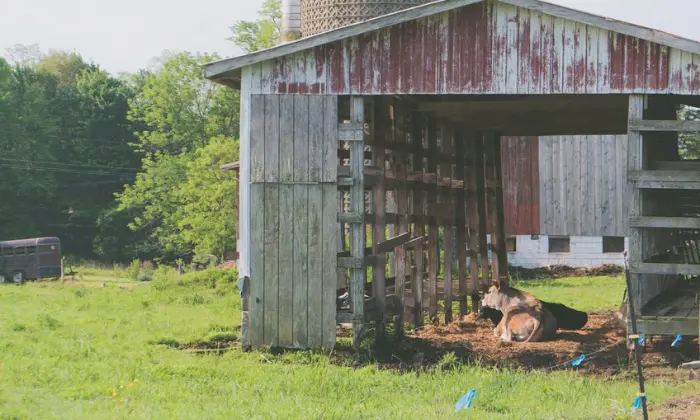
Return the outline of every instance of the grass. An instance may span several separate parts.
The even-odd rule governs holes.
[[[103,289],[53,283],[28,283],[21,287],[5,286],[0,291],[0,419],[22,418],[41,419],[184,419],[279,418],[283,419],[416,418],[431,416],[488,419],[592,419],[627,418],[636,392],[636,384],[629,375],[601,378],[579,375],[573,372],[531,373],[458,365],[447,355],[443,367],[416,377],[367,365],[358,369],[333,363],[322,352],[293,352],[274,355],[265,351],[244,353],[235,348],[220,355],[189,351],[197,347],[215,347],[236,337],[234,327],[240,323],[240,301],[231,274],[222,277],[212,271],[176,277],[156,272],[155,280],[130,289],[107,283]],[[620,279],[563,279],[540,283],[520,282],[519,286],[542,295],[543,299],[580,298],[584,309],[597,304],[614,305],[618,296],[603,302],[601,291],[620,287]],[[700,386],[667,378],[647,383],[651,402],[657,405],[666,399],[699,392]],[[478,389],[473,408],[454,415],[454,403],[471,388]]]
[[[540,299],[551,302],[558,302],[579,310],[590,312],[609,310],[617,310],[621,304],[625,288],[625,282],[624,277],[585,277],[516,281],[513,286],[532,293]]]

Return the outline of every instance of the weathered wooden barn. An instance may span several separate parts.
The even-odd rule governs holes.
[[[648,334],[698,334],[698,256],[694,246],[700,224],[696,204],[700,181],[700,164],[679,160],[678,131],[700,131],[700,123],[677,121],[677,109],[681,104],[698,105],[700,92],[700,42],[534,0],[442,0],[397,12],[240,57],[209,63],[204,72],[209,79],[241,90],[240,232],[244,306],[244,343],[255,346],[313,347],[334,345],[336,322],[353,322],[357,346],[367,323],[374,322],[381,336],[386,321],[394,317],[397,333],[402,335],[406,308],[421,322],[424,303],[431,318],[438,316],[438,300],[444,300],[444,320],[452,320],[451,301],[459,300],[461,314],[467,311],[467,296],[475,296],[492,281],[507,283],[506,222],[504,199],[502,144],[516,137],[572,135],[627,135],[627,169],[629,186],[616,188],[617,199],[627,203],[625,223],[610,227],[611,209],[589,198],[602,196],[602,191],[590,191],[588,178],[597,164],[610,173],[614,169],[582,141],[577,150],[593,158],[574,160],[558,168],[580,180],[579,191],[539,191],[540,201],[531,205],[575,208],[576,219],[552,219],[552,231],[600,228],[624,233],[627,224],[634,299],[639,313],[640,332]],[[344,269],[351,270],[350,309],[345,311],[336,301],[337,275]],[[387,253],[396,257],[395,277],[386,278]],[[392,212],[387,212],[386,192],[391,190],[397,204]],[[438,227],[445,227],[442,263],[439,250]],[[456,274],[448,263],[455,252],[460,258]],[[398,234],[387,239],[385,226],[394,225]],[[367,247],[366,226],[371,226],[371,244]],[[494,250],[491,265],[486,257],[488,249]],[[345,225],[349,225],[350,239],[344,240]],[[349,196],[349,208],[343,204],[343,195]],[[550,213],[539,209],[539,220]],[[437,279],[443,265],[443,281]]]

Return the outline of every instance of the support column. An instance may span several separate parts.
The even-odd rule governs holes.
[[[353,346],[355,350],[359,350],[361,340],[364,334],[364,323],[365,319],[364,308],[364,288],[366,272],[365,251],[366,242],[364,217],[361,217],[362,221],[351,225],[351,255],[354,260],[364,262],[358,266],[351,267],[351,289],[353,333]],[[350,202],[351,212],[364,216],[365,207],[364,192],[364,140],[360,139],[350,142],[350,169],[353,180],[353,184],[350,190]],[[364,127],[364,97],[351,97],[351,123]]]

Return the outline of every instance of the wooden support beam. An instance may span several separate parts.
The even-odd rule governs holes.
[[[375,309],[379,314],[379,320],[377,324],[377,337],[380,342],[386,338],[386,330],[384,320],[386,309],[386,292],[385,288],[386,280],[386,256],[380,252],[379,243],[386,239],[386,197],[385,182],[386,154],[385,149],[375,146],[373,149],[372,164],[381,170],[383,175],[373,189],[374,205],[373,248],[378,260],[372,272],[373,278],[373,293],[375,301]],[[376,144],[379,138],[383,138],[386,132],[386,126],[389,122],[385,104],[380,101],[376,101],[374,109],[373,139]]]
[[[479,233],[477,187],[477,167],[475,163],[468,168],[466,196],[467,216],[469,230],[468,235],[469,248],[468,253],[470,260],[470,277],[471,287],[469,292],[471,297],[471,309],[474,313],[478,312],[479,286],[479,273],[478,256],[477,251],[479,247]],[[475,150],[476,136],[471,132],[465,139],[466,143],[466,152],[471,159],[476,162],[477,156]]]
[[[408,209],[408,191],[406,183],[406,157],[395,157],[393,160],[393,167],[399,184],[396,192],[397,208],[397,212],[399,217],[398,226],[399,235],[395,239],[396,246],[394,252],[396,259],[396,279],[404,279],[408,271],[406,265],[406,249],[398,244],[403,243],[409,240],[411,235],[409,230]],[[395,327],[396,336],[400,339],[404,336],[405,285],[403,281],[397,281],[395,288],[396,318]],[[405,143],[407,139],[406,132],[406,128],[407,122],[402,112],[401,118],[394,123],[400,126],[399,132],[395,140]]]
[[[483,133],[479,133],[475,138],[475,144],[474,148],[475,156],[475,162],[476,192],[478,216],[478,247],[480,252],[481,264],[481,277],[480,286],[485,289],[489,283],[489,268],[488,264],[487,233],[486,195],[485,182],[484,151],[484,138]]]
[[[700,132],[700,121],[663,120],[650,120],[632,119],[631,116],[628,125],[630,131],[634,131],[638,132],[642,131],[651,132],[665,131],[670,132]]]
[[[406,232],[394,237],[383,241],[376,244],[376,254],[387,252],[394,251],[396,247],[403,245],[410,241],[411,236],[411,232]]]
[[[667,182],[679,182],[700,183],[700,171],[697,172],[693,171],[670,171],[648,170],[637,170],[628,172],[628,179],[631,181],[644,181]]]
[[[351,123],[343,123],[339,124],[338,129],[339,141],[356,141],[363,142],[364,138],[364,132],[363,123],[349,122]]]
[[[429,307],[428,314],[431,321],[435,320],[438,316],[437,297],[437,279],[439,268],[439,256],[438,229],[436,217],[429,212],[428,238],[428,271],[429,275],[428,282],[428,291]],[[433,118],[429,116],[427,126],[428,155],[427,166],[427,172],[437,173],[437,166],[435,158],[437,151],[437,121]],[[427,187],[427,203],[433,203],[437,201],[437,185],[431,185]]]
[[[628,188],[630,192],[629,209],[629,215],[630,219],[643,216],[643,200],[642,191],[630,176],[631,175],[643,169],[643,139],[640,132],[629,128],[628,133],[628,156],[627,161],[628,183]],[[644,257],[643,252],[643,234],[642,229],[634,227],[629,227],[629,255],[631,279],[633,284],[639,284],[642,278],[639,274],[632,271],[632,264],[642,261]],[[629,108],[628,112],[630,120],[643,120],[645,96],[641,95],[629,95]],[[634,304],[638,308],[642,308],[642,302],[635,296],[629,295],[630,300],[635,298]]]
[[[454,237],[453,231],[454,222],[444,228],[443,243],[444,254],[443,252],[444,281],[446,290],[452,290],[453,276],[452,272],[453,242]],[[449,154],[453,152],[452,144],[453,142],[453,129],[451,125],[443,124],[441,128],[441,149],[442,153]],[[446,324],[450,324],[453,318],[452,305],[452,294],[448,293],[445,297],[444,314],[444,320]],[[439,194],[444,207],[454,211],[453,193],[449,192]],[[453,177],[452,170],[452,161],[450,164],[441,164],[440,178],[444,179]]]
[[[509,285],[507,256],[505,226],[502,170],[501,157],[501,137],[500,133],[495,133],[492,137],[492,153],[494,161],[493,168],[493,174],[496,187],[494,192],[495,198],[495,218],[496,250],[496,256],[498,271],[498,281],[499,287],[508,287]]]
[[[428,236],[425,235],[425,222],[424,218],[425,198],[423,187],[423,163],[425,136],[423,131],[426,122],[425,117],[419,114],[414,114],[411,123],[411,148],[414,153],[412,161],[412,168],[413,172],[419,174],[419,183],[417,188],[413,189],[413,210],[415,215],[414,228],[414,234],[417,238],[410,241],[404,246],[407,248],[415,247],[414,257],[415,263],[415,272],[411,286],[414,308],[413,316],[415,325],[419,326],[423,325],[423,294],[424,282],[423,273],[425,270],[425,245],[428,241]]]
[[[681,264],[659,263],[650,263],[630,262],[630,273],[637,274],[677,275],[700,276],[700,265]]]
[[[700,218],[684,217],[663,217],[641,216],[630,218],[630,227],[641,228],[657,228],[680,229],[700,229]]]
[[[461,318],[467,315],[467,303],[466,298],[468,291],[466,275],[467,248],[466,229],[466,223],[456,223],[456,236],[458,269],[459,293],[466,297],[460,300],[459,317]],[[464,134],[460,129],[454,132],[454,158],[455,171],[454,176],[458,179],[465,181],[465,164],[466,160],[465,147],[465,138]],[[461,215],[466,218],[466,182],[462,182],[465,184],[465,189],[457,190],[454,205],[455,216]]]
[[[350,226],[351,253],[355,263],[351,267],[351,287],[350,293],[353,315],[353,347],[359,352],[360,342],[364,334],[364,286],[366,273],[364,263],[363,265],[366,239],[364,224],[355,223]],[[365,209],[364,192],[364,140],[350,142],[350,162],[351,174],[355,180],[350,192],[350,210],[355,213],[364,213]],[[351,122],[364,126],[364,97],[350,97]],[[338,259],[339,266],[342,260]]]

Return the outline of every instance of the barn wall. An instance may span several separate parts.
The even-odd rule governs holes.
[[[501,144],[501,155],[504,197],[504,209],[506,233],[510,235],[523,234],[540,234],[540,218],[539,211],[540,203],[538,159],[539,155],[539,144],[538,137],[503,137]]]
[[[255,95],[250,97],[250,166],[251,170],[250,203],[251,232],[250,247],[251,270],[250,281],[250,343],[254,346],[265,345],[302,348],[332,346],[335,342],[336,310],[335,306],[337,241],[337,168],[338,128],[337,96],[273,95]]]
[[[540,218],[541,234],[546,235],[581,236],[628,236],[628,193],[626,172],[627,164],[627,135],[610,136],[590,135],[588,136],[562,136],[540,137],[539,144],[540,202]]]
[[[700,56],[596,27],[502,3],[486,2],[415,20],[265,62],[257,66],[257,88],[263,93],[408,94],[472,93],[517,94],[582,93],[657,93],[700,94]]]

